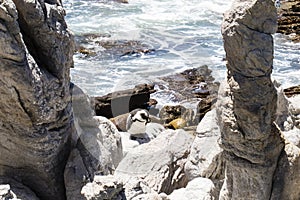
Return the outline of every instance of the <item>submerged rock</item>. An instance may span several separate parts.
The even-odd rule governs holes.
[[[219,83],[215,81],[211,74],[212,71],[208,68],[209,67],[205,65],[195,68],[189,69],[177,74],[167,76],[160,78],[165,82],[157,84],[165,84],[170,91],[174,91],[176,95],[175,100],[179,102],[186,100],[191,100],[196,98],[200,98],[204,99],[210,96],[216,98],[218,90]],[[166,90],[164,86],[161,86],[162,90]]]
[[[155,54],[156,50],[152,48],[152,47],[141,41],[131,40],[112,40],[110,35],[106,34],[86,34],[82,35],[76,35],[75,38],[77,45],[76,51],[86,56],[92,56],[95,58],[101,58],[112,59],[110,58],[120,59],[123,57],[138,57],[142,55]],[[123,0],[117,0],[120,1],[125,1]]]

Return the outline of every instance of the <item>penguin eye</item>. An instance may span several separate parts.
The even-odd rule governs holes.
[[[147,120],[148,117],[144,114],[146,113],[141,113],[141,118]]]

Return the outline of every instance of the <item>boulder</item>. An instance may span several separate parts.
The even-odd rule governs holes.
[[[154,87],[154,85],[145,84],[142,84],[135,86],[135,88],[126,90],[113,92],[101,97],[93,97],[93,101],[95,110],[97,116],[103,116],[107,118],[112,118],[129,112],[137,108],[147,109],[152,105],[148,105],[153,103],[153,101],[150,101],[150,94],[155,92]]]
[[[219,198],[220,200],[251,199],[261,200],[270,199],[273,189],[273,176],[275,172],[280,154],[284,148],[284,141],[278,126],[274,123],[276,118],[277,100],[277,92],[271,80],[271,75],[273,63],[273,39],[271,34],[275,33],[277,28],[277,14],[276,9],[272,0],[253,0],[249,1],[235,0],[230,10],[224,14],[224,18],[222,26],[222,32],[226,54],[227,66],[227,82],[220,88],[219,93],[218,102],[216,106],[217,110],[218,122],[221,132],[220,143],[226,163],[225,180]]]
[[[114,125],[107,120],[107,118],[105,122],[100,122],[100,119],[95,118],[94,112],[91,106],[89,97],[80,88],[75,85],[72,85],[72,99],[74,116],[75,126],[77,131],[75,136],[72,137],[76,139],[74,143],[76,144],[75,148],[79,150],[80,154],[88,169],[89,174],[91,181],[94,175],[100,173],[105,174],[109,174],[113,172],[116,167],[112,159],[112,154],[105,147],[112,148],[108,146],[111,144],[115,146],[116,150],[114,151],[122,152],[122,147],[120,141],[120,137]],[[103,125],[106,121],[106,129],[104,129]],[[114,143],[109,139],[114,138]],[[115,158],[115,162],[117,163],[118,158]],[[108,144],[104,145],[106,139]],[[118,143],[120,150],[117,149]],[[106,137],[104,140],[104,135]]]
[[[123,150],[120,133],[111,121],[104,117],[99,116],[95,116],[94,119],[96,119],[98,123],[98,127],[101,133],[103,140],[103,145],[105,149],[107,149],[110,154],[110,156],[112,159],[113,165],[115,169],[123,158]]]
[[[163,192],[167,194],[171,193],[175,188],[184,187],[187,183],[187,179],[184,173],[184,169],[183,168],[190,150],[194,137],[187,133],[181,129],[177,130],[167,130],[158,135],[155,139],[151,140],[149,143],[143,144],[131,150],[120,163],[115,172],[115,176],[124,183],[127,191],[135,187],[136,184],[131,184],[135,179],[137,183],[141,183],[152,191],[159,193]]]
[[[200,200],[198,199],[205,200],[214,200],[216,197],[214,192],[215,188],[214,184],[210,179],[206,178],[198,177],[200,178],[196,178],[189,182],[185,188],[181,188],[173,191],[170,195],[168,195],[169,200]]]
[[[46,1],[40,0],[36,1],[26,0],[7,0],[1,1],[0,12],[0,74],[1,78],[0,85],[0,153],[0,176],[9,177],[23,183],[33,191],[40,199],[65,199],[65,189],[63,172],[71,148],[70,137],[74,129],[71,100],[69,71],[73,64],[74,40],[64,20],[65,11],[58,0]]]
[[[129,152],[134,148],[140,145],[140,143],[138,141],[130,139],[130,133],[126,132],[120,132],[122,145],[123,149],[123,153],[124,157],[126,156],[128,152]]]
[[[202,177],[209,178],[215,180],[223,180],[225,171],[224,161],[222,155],[222,150],[219,146],[218,141],[221,134],[219,127],[217,123],[216,108],[207,113],[197,127],[196,136],[191,148],[191,151],[188,157],[187,161],[185,165],[185,172],[188,179],[192,180],[198,177]]]

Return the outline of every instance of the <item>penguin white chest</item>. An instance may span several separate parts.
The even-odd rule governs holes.
[[[127,132],[134,136],[145,134],[146,128],[146,124],[150,122],[149,116],[149,112],[145,110],[141,109],[136,109],[131,112],[127,119],[127,123],[126,126]]]
[[[128,132],[132,135],[134,136],[135,135],[139,135],[144,134],[146,130],[146,126],[145,122],[142,122],[136,121],[134,122],[133,122],[127,131]]]

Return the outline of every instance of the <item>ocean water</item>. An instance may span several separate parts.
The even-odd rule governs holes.
[[[226,71],[222,38],[220,29],[224,12],[230,8],[232,1],[216,0],[133,0],[129,0],[129,4],[123,4],[111,1],[89,0],[64,0],[63,4],[66,11],[66,20],[70,29],[75,35],[94,34],[109,35],[111,40],[128,40],[139,41],[156,50],[153,54],[117,58],[112,55],[86,57],[78,52],[74,56],[74,67],[71,71],[71,80],[82,88],[91,96],[103,95],[113,91],[130,88],[139,83],[151,83],[158,77],[173,74],[191,68],[198,67],[205,64],[212,70],[216,81],[224,81]],[[287,36],[274,34],[275,48],[273,77],[285,87],[300,84],[300,45],[287,40]],[[89,47],[101,51],[99,45]]]

